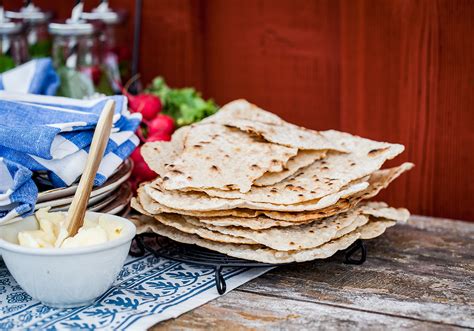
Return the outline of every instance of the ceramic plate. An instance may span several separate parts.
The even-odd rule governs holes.
[[[91,197],[116,189],[116,188],[130,177],[131,172],[133,165],[132,161],[128,158],[107,181],[103,185],[94,188],[91,194]],[[69,187],[52,189],[47,191],[40,192],[38,195],[37,203],[41,203],[46,201],[50,201],[67,197],[72,197],[77,189],[77,183],[76,183]]]
[[[121,201],[123,196],[128,196],[131,190],[131,186],[127,181],[120,186],[120,188],[115,190],[111,192],[106,192],[103,199],[96,201],[89,202],[87,209],[89,211],[102,212],[100,211],[110,205],[113,205],[115,200],[119,201],[120,199]],[[53,208],[53,211],[67,211],[70,205],[70,204],[66,205]]]
[[[129,207],[130,201],[133,195],[130,184],[126,182],[127,188],[126,186],[123,190],[121,189],[119,194],[113,202],[107,205],[103,208],[99,210],[99,212],[112,214],[116,215],[115,214],[119,213],[125,209]]]
[[[54,200],[42,202],[35,205],[35,211],[41,208],[52,207],[57,207],[59,206],[64,207],[69,206],[73,199],[73,196],[68,196],[70,197],[61,198]],[[89,204],[92,204],[98,202],[107,197],[110,193],[109,191],[99,193],[94,196],[93,197],[91,193],[91,197],[89,200]]]

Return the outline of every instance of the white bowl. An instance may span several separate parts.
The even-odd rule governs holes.
[[[7,267],[19,285],[32,297],[51,307],[64,308],[76,307],[88,305],[101,295],[108,290],[118,275],[128,254],[132,240],[136,233],[136,229],[133,223],[124,218],[112,215],[92,212],[87,212],[86,217],[94,220],[104,215],[108,218],[122,223],[124,227],[122,236],[118,238],[103,244],[77,248],[26,248],[18,245],[17,234],[21,231],[39,229],[35,216],[31,216],[20,221],[0,227],[0,251]]]

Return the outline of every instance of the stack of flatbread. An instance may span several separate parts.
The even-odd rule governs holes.
[[[358,239],[369,239],[380,235],[389,227],[399,222],[406,222],[409,216],[407,209],[395,209],[382,202],[367,202],[400,175],[414,165],[406,162],[398,167],[380,170],[385,161],[393,158],[405,150],[402,145],[375,141],[332,130],[316,132],[288,123],[277,116],[243,100],[237,100],[226,105],[216,114],[199,123],[177,130],[169,142],[152,142],[142,146],[142,154],[146,162],[158,175],[156,179],[139,187],[137,196],[132,200],[132,208],[149,217],[140,217],[138,232],[151,231],[183,243],[194,244],[235,257],[269,263],[298,262],[329,257],[339,250],[345,249]]]

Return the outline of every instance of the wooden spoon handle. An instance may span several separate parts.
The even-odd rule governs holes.
[[[113,118],[115,106],[115,102],[109,99],[106,103],[102,111],[95,130],[87,159],[86,166],[79,182],[78,187],[68,212],[67,218],[68,230],[69,236],[74,236],[82,226],[89,199],[92,189],[95,176],[97,172],[110,136],[111,129],[113,124]]]

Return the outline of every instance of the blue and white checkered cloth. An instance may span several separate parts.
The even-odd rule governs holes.
[[[32,179],[32,172],[28,169],[18,164],[0,157],[0,221],[5,219],[5,222],[16,217],[32,211],[38,194],[38,190]]]
[[[32,60],[13,69],[7,71],[0,75],[0,90],[4,90],[12,92],[40,94],[45,95],[55,95],[60,83],[59,77],[54,68],[50,58],[42,58],[38,59]]]
[[[102,109],[108,99],[114,99],[116,104],[113,129],[101,164],[95,179],[95,185],[102,185],[106,180],[131,153],[139,145],[139,138],[134,134],[141,121],[141,114],[135,113],[131,114],[128,110],[126,97],[122,96],[104,97],[91,100],[81,100],[59,97],[22,94],[0,91],[0,156],[29,170],[46,172],[54,186],[59,187],[68,186],[75,182],[82,173],[84,168],[93,134]],[[28,205],[33,205],[37,197],[32,197]],[[6,174],[2,172],[0,176],[0,182]],[[11,218],[0,218],[0,223]]]

